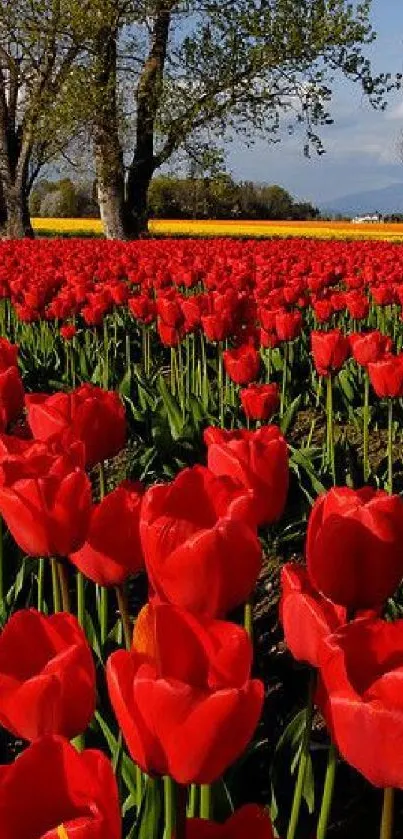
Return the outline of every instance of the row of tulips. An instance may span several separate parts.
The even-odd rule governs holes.
[[[306,835],[301,813],[311,751],[310,744],[314,707],[324,716],[331,740],[322,800],[310,828],[315,839],[325,839],[330,815],[336,767],[340,755],[372,784],[385,788],[381,838],[393,836],[393,787],[402,788],[403,778],[391,732],[400,737],[399,677],[403,653],[401,622],[389,623],[390,603],[403,575],[400,555],[402,502],[393,494],[393,446],[403,387],[400,248],[382,243],[217,243],[1,243],[0,330],[21,346],[0,341],[0,512],[15,543],[31,558],[21,564],[7,532],[0,567],[2,616],[11,615],[0,637],[0,723],[13,736],[31,743],[16,760],[0,769],[0,815],[6,838],[108,839],[124,835],[170,839],[205,837],[272,839],[275,833],[267,811],[254,805],[242,807],[223,824],[215,792],[216,782],[246,749],[261,718],[264,687],[253,675],[253,591],[262,566],[261,537],[280,530],[289,487],[289,453],[294,473],[300,462],[276,426],[264,424],[278,416],[285,430],[295,407],[325,404],[327,427],[322,476],[325,484],[340,476],[334,426],[349,406],[340,400],[350,388],[363,436],[362,479],[383,483],[369,463],[370,427],[384,422],[373,396],[388,399],[386,493],[372,489],[334,489],[320,497],[309,519],[306,547],[307,568],[286,564],[282,578],[281,616],[288,647],[297,661],[309,664],[312,674],[293,803],[287,820],[281,816],[281,836]],[[159,475],[141,468],[142,483],[114,478],[107,461],[121,454],[133,431],[132,418],[150,411],[151,433],[156,419],[152,390],[157,384],[176,423],[201,402],[203,426],[218,418],[220,426],[204,428],[207,466],[171,470],[176,478],[150,486]],[[28,806],[30,822],[20,809],[27,776],[41,777],[45,763],[52,796],[32,785]],[[138,613],[140,573],[147,571],[149,603]],[[82,747],[95,744],[111,751],[113,768],[101,752]],[[316,416],[301,454],[306,461]],[[241,428],[238,397],[249,428]],[[106,685],[116,721],[107,710]],[[21,569],[28,569],[21,594]]]
[[[69,393],[25,394],[25,424],[17,425],[18,434],[2,434],[0,448],[0,514],[21,551],[38,560],[35,581],[37,607],[15,611],[0,634],[0,723],[12,736],[32,743],[14,762],[1,768],[0,811],[3,839],[19,839],[26,836],[110,839],[121,836],[122,826],[118,784],[109,762],[102,752],[84,749],[97,705],[97,682],[102,681],[111,608],[108,588],[116,587],[126,649],[118,649],[107,657],[105,672],[110,701],[135,767],[130,811],[133,828],[157,838],[161,824],[155,807],[143,828],[144,808],[163,776],[165,789],[162,821],[166,837],[241,837],[247,829],[263,839],[274,836],[269,815],[257,806],[245,806],[221,826],[212,822],[211,786],[246,748],[258,724],[263,702],[263,684],[251,676],[253,648],[245,628],[224,618],[250,597],[261,567],[262,553],[256,531],[257,522],[282,514],[287,486],[287,447],[277,428],[260,429],[261,453],[278,465],[283,485],[281,504],[273,511],[267,485],[253,487],[228,475],[220,464],[219,438],[210,446],[217,470],[199,466],[181,471],[173,482],[146,488],[126,480],[107,492],[103,463],[121,450],[126,440],[125,410],[118,394],[84,384]],[[125,587],[126,580],[146,568],[151,598],[137,617],[133,634]],[[96,667],[86,634],[88,602],[91,596],[90,581],[95,581],[100,602],[101,658]],[[94,505],[88,471],[98,466],[101,476],[99,501]],[[0,348],[5,365],[16,360],[16,348],[3,340]],[[23,814],[19,805],[29,776],[34,775]],[[52,599],[47,598],[49,565],[52,571]],[[129,761],[123,751],[119,760]]]
[[[215,824],[212,786],[239,757],[253,737],[261,715],[264,696],[263,682],[252,677],[253,644],[252,599],[263,556],[256,528],[274,524],[285,510],[288,484],[288,454],[286,442],[276,426],[230,431],[214,426],[205,430],[208,465],[181,470],[174,480],[147,488],[126,480],[110,491],[105,482],[103,462],[120,451],[126,440],[126,416],[119,395],[88,385],[50,396],[23,393],[26,423],[0,438],[0,512],[17,545],[36,561],[35,584],[37,607],[14,612],[0,635],[0,723],[15,737],[31,743],[13,763],[1,767],[0,814],[4,839],[24,839],[30,835],[49,838],[112,839],[121,835],[121,808],[139,834],[158,837],[161,825],[167,838],[254,836],[263,839],[275,836],[268,812],[253,805],[242,808],[223,825]],[[393,787],[403,788],[403,766],[397,746],[403,712],[399,689],[403,664],[403,621],[387,622],[383,616],[385,603],[395,592],[403,576],[403,503],[399,497],[366,486],[362,491],[336,487],[316,500],[307,526],[306,567],[286,565],[283,571],[281,613],[287,645],[296,659],[313,667],[304,738],[287,839],[293,839],[298,829],[314,705],[321,710],[331,737],[328,766],[315,836],[325,839],[331,808],[338,753],[372,783],[385,789],[380,837],[390,839],[393,829]],[[135,782],[126,779],[132,765],[121,744],[114,751],[113,768],[101,752],[83,748],[99,715],[96,686],[103,682],[104,665],[110,702],[133,764]],[[149,581],[149,601],[138,614],[133,631],[126,582],[144,568]],[[97,585],[102,644],[96,666],[87,636],[92,582]],[[105,643],[111,625],[111,587],[115,587],[125,646],[108,655]],[[3,340],[0,349],[5,368],[17,369],[17,349]],[[100,498],[94,504],[88,470],[100,469]],[[244,626],[228,620],[236,608],[245,604]],[[155,804],[164,778],[164,807]],[[127,786],[126,800],[120,799],[122,783]],[[48,597],[51,566],[52,598]]]
[[[391,453],[395,430],[391,399],[400,399],[403,392],[401,353],[403,333],[400,323],[402,272],[399,246],[382,243],[353,243],[261,242],[146,242],[121,245],[102,242],[2,243],[0,330],[20,344],[22,372],[29,388],[35,387],[38,365],[44,372],[44,389],[51,378],[61,389],[89,380],[106,388],[115,386],[137,403],[138,391],[152,390],[162,373],[175,402],[174,409],[187,422],[189,415],[218,416],[221,426],[234,427],[239,423],[238,398],[248,422],[267,421],[278,412],[283,428],[287,428],[294,409],[323,408],[327,418],[326,461],[330,479],[341,478],[332,431],[336,414],[360,424],[363,441],[362,469],[365,482],[370,475],[369,428],[386,424],[369,389],[369,377],[377,397],[389,399],[387,426],[389,458],[387,480],[391,481]],[[14,381],[15,371],[5,370],[0,387],[3,429],[20,414],[23,394]],[[156,408],[148,394],[152,422]],[[312,436],[309,432],[305,445],[308,449]],[[300,380],[307,384],[301,394]],[[321,380],[330,379],[324,389]]]

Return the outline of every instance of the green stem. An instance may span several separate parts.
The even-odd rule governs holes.
[[[139,766],[135,765],[135,775],[136,797],[136,803],[137,813],[139,813],[141,808],[143,793],[143,774]]]
[[[310,677],[305,725],[299,762],[298,772],[295,789],[287,835],[287,839],[294,839],[298,824],[306,775],[309,759],[309,750],[313,716],[314,700],[314,696],[316,684],[316,672],[312,671]]]
[[[71,345],[70,354],[71,352],[71,367],[72,385],[74,389],[76,385],[76,379],[75,358],[75,338],[74,336]]]
[[[53,608],[55,614],[61,611],[61,604],[59,582],[58,576],[57,559],[51,559],[52,584],[53,596]]]
[[[244,628],[253,643],[253,599],[252,594],[245,604],[244,611]]]
[[[331,808],[334,789],[337,760],[337,753],[335,745],[331,742],[329,750],[328,761],[325,778],[323,794],[316,835],[316,839],[325,839],[330,815]]]
[[[190,791],[188,807],[188,818],[195,818],[197,814],[196,807],[197,809],[198,795],[198,786],[195,784],[191,784]]]
[[[70,599],[68,579],[67,568],[62,562],[58,562],[58,570],[63,610],[63,611],[67,612],[71,612],[70,603]]]
[[[176,361],[175,348],[171,346],[171,353],[170,351],[171,361],[171,391],[173,395],[176,395]]]
[[[84,628],[85,608],[85,583],[83,574],[77,570],[76,576],[77,598],[77,615],[78,621],[81,627]]]
[[[105,316],[103,324],[104,354],[104,359],[103,382],[103,386],[106,391],[108,389],[109,375],[109,342],[108,335],[107,320]]]
[[[108,589],[105,587],[101,587],[100,592],[100,625],[101,645],[103,646],[106,642],[108,630]]]
[[[126,372],[128,376],[130,375],[131,367],[131,355],[130,338],[130,334],[128,331],[126,334],[125,344],[126,366]]]
[[[384,788],[382,816],[380,830],[380,839],[392,839],[393,833],[394,809],[394,788]]]
[[[201,348],[202,374],[202,398],[204,407],[207,409],[208,403],[208,369],[207,364],[206,343],[202,332],[200,335]]]
[[[37,596],[37,608],[39,612],[43,612],[44,596],[44,585],[45,565],[45,561],[43,557],[38,560],[38,574],[37,583],[38,587]]]
[[[280,406],[280,418],[282,418],[284,413],[285,401],[286,390],[287,380],[288,344],[286,341],[284,344],[283,362],[282,383]]]
[[[224,428],[224,399],[223,376],[223,350],[222,346],[219,341],[217,345],[218,361],[218,380],[219,402],[219,412],[220,426]]]
[[[363,462],[364,482],[367,482],[370,473],[369,456],[369,379],[368,372],[365,370],[364,377],[364,399],[363,422]]]
[[[327,378],[327,426],[328,448],[328,463],[330,466],[334,485],[336,484],[335,459],[333,425],[333,387],[332,378],[329,374]]]
[[[105,469],[104,462],[100,462],[98,467],[99,471],[99,487],[100,501],[102,501],[105,495],[106,491],[106,482]]]
[[[126,593],[122,585],[121,587],[116,587],[116,593],[122,626],[126,649],[130,651],[132,643],[132,627],[129,613],[128,600]]]
[[[211,786],[206,784],[200,785],[200,817],[203,819],[210,820],[212,817],[212,805]]]
[[[170,777],[166,776],[164,779],[164,814],[165,830],[164,835],[165,839],[171,839],[175,834],[176,821],[175,792],[175,783]]]
[[[387,454],[388,460],[388,490],[389,494],[393,494],[393,453],[392,449],[393,441],[393,403],[392,399],[388,399],[388,450]]]

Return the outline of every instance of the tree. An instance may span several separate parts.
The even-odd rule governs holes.
[[[305,152],[312,148],[323,151],[318,132],[321,125],[331,122],[329,110],[334,76],[337,71],[360,85],[375,107],[383,105],[383,95],[390,85],[390,75],[373,76],[364,49],[375,37],[369,22],[370,0],[352,3],[342,0],[191,0],[93,0],[97,11],[91,23],[92,33],[88,78],[93,82],[91,127],[94,145],[100,207],[108,235],[117,237],[138,235],[145,228],[147,193],[153,173],[181,151],[204,166],[209,166],[215,150],[222,148],[222,140],[242,131],[248,137],[262,135],[276,140],[284,120],[304,129]],[[122,89],[129,92],[133,107],[132,143],[125,149],[121,127]],[[129,165],[123,166],[126,152]]]
[[[95,218],[100,216],[97,202],[93,195],[93,184],[84,182],[74,183],[68,177],[58,181],[49,181],[42,179],[37,182],[30,195],[29,206],[31,216],[69,218]]]
[[[3,212],[0,216],[3,235],[14,238],[32,234],[28,208],[28,200],[31,188],[43,166],[61,152],[69,142],[72,130],[67,111],[61,106],[70,82],[73,65],[83,48],[83,30],[80,22],[84,20],[90,0],[1,0],[0,11],[0,178]]]

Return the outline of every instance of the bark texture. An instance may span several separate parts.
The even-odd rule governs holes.
[[[99,30],[96,41],[96,61],[98,80],[98,90],[103,90],[103,103],[94,116],[94,136],[95,158],[101,216],[105,226],[105,233],[108,238],[135,238],[147,234],[147,196],[150,183],[157,164],[154,150],[156,121],[161,95],[171,15],[170,8],[172,3],[164,1],[155,17],[149,53],[141,73],[136,92],[136,130],[135,149],[125,185],[123,158],[119,137],[118,110],[116,95],[117,55],[117,31]]]

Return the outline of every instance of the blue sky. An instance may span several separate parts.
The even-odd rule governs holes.
[[[257,143],[248,149],[237,140],[229,149],[228,168],[237,179],[247,179],[268,183],[279,183],[298,197],[322,203],[347,194],[386,187],[396,183],[403,183],[403,161],[399,160],[399,138],[403,136],[403,90],[389,97],[389,105],[385,113],[373,111],[356,85],[343,81],[338,86],[333,100],[332,113],[335,123],[321,132],[327,152],[320,158],[315,154],[308,160],[304,158],[301,139],[285,136],[280,144]],[[372,0],[372,21],[379,38],[370,49],[374,67],[377,71],[403,72],[403,4],[402,0]]]

